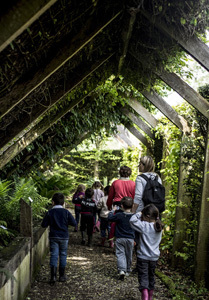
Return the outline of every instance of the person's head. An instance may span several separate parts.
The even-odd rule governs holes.
[[[85,190],[85,185],[81,184],[79,184],[76,191],[77,193],[82,192],[86,191]]]
[[[119,172],[120,176],[123,177],[130,177],[131,173],[132,173],[131,169],[127,166],[121,166]]]
[[[85,192],[85,196],[86,198],[91,199],[92,198],[94,194],[94,190],[91,188],[87,188]]]
[[[62,193],[55,193],[52,198],[52,201],[54,205],[62,205],[63,207],[65,197],[64,196]]]
[[[109,193],[110,187],[110,186],[109,184],[108,187],[107,185],[104,189],[104,193],[106,197]]]
[[[121,200],[121,205],[123,209],[124,207],[125,211],[127,209],[131,209],[133,205],[133,199],[131,197],[125,196],[127,197],[123,197]]]
[[[99,182],[101,181],[95,181],[92,186],[93,189],[102,189],[103,187],[101,183]]]
[[[143,156],[142,158],[141,156],[139,163],[138,168],[139,166],[139,171],[144,173],[145,172],[154,172],[155,166],[155,164],[151,156]]]
[[[157,207],[153,204],[149,204],[143,208],[142,213],[142,220],[145,221],[150,222],[154,222],[155,224],[155,230],[158,232],[162,231],[163,225],[159,217],[159,211]]]

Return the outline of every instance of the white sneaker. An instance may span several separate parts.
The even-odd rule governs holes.
[[[119,272],[119,280],[124,280],[125,274],[125,272],[121,270]]]

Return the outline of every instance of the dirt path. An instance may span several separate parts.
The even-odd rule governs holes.
[[[63,283],[58,282],[53,286],[49,286],[49,257],[48,255],[35,281],[32,286],[31,290],[25,300],[45,299],[56,300],[88,300],[92,299],[97,300],[141,300],[138,288],[137,274],[132,274],[123,281],[118,280],[116,265],[116,258],[112,249],[108,248],[108,242],[105,248],[97,245],[100,240],[100,233],[95,233],[93,237],[93,245],[92,249],[85,246],[80,245],[81,239],[80,232],[74,233],[72,226],[70,229],[70,238],[66,271],[68,278],[67,282]],[[167,289],[157,277],[156,280],[156,287],[154,300],[159,300],[172,299]],[[135,264],[135,259],[134,257],[133,268]]]

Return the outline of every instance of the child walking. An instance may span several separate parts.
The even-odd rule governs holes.
[[[139,289],[142,295],[142,300],[152,300],[155,282],[155,270],[158,258],[160,257],[159,245],[161,241],[163,225],[159,218],[159,212],[157,208],[153,204],[149,204],[143,208],[142,212],[139,212],[132,216],[130,220],[130,224],[134,230],[140,233],[139,238],[139,242],[137,252],[137,265],[138,273]]]
[[[101,225],[100,223],[101,239],[101,246],[104,246],[106,238],[106,232],[107,232],[109,236],[110,226],[108,219],[109,209],[108,211],[107,204],[107,200],[110,187],[111,186],[107,186],[104,188],[104,192],[105,196],[99,199],[99,200],[97,204],[97,209],[101,210],[100,211],[100,217]]]
[[[50,283],[53,284],[56,282],[57,269],[58,259],[59,257],[59,282],[63,282],[67,280],[65,273],[66,262],[67,256],[67,252],[69,237],[68,229],[68,225],[76,227],[76,222],[72,215],[68,210],[63,207],[64,203],[64,195],[61,193],[55,193],[52,198],[52,202],[53,208],[49,210],[43,219],[41,225],[43,228],[50,227],[49,235],[50,247],[50,258],[51,276]]]
[[[121,206],[122,210],[118,211],[115,215],[114,213],[117,208],[115,205],[113,209],[109,214],[107,219],[110,221],[116,222],[115,234],[116,240],[115,245],[116,243],[116,249],[117,265],[119,277],[120,280],[124,280],[124,276],[129,274],[131,272],[132,256],[134,244],[134,239],[135,235],[133,230],[129,222],[133,215],[131,211],[133,204],[133,199],[130,197],[123,197],[121,200]]]
[[[93,201],[94,190],[91,188],[87,188],[85,192],[85,199],[84,197],[81,201],[81,224],[80,228],[82,237],[81,245],[85,245],[85,232],[87,228],[88,242],[87,246],[91,247],[92,243],[92,238],[94,223],[94,218],[96,211],[96,204],[94,200]]]
[[[85,185],[81,184],[79,184],[76,191],[73,196],[72,201],[72,202],[75,206],[75,216],[77,224],[74,230],[76,233],[78,230],[78,226],[80,218],[81,206],[81,204],[80,203],[82,198],[84,198],[85,194]]]
[[[103,186],[100,181],[95,181],[92,186],[93,190],[94,190],[94,194],[93,199],[95,202],[97,206],[98,201],[102,198],[100,197],[104,197]],[[97,210],[98,220],[96,220],[96,213],[95,216],[95,220],[94,233],[97,229],[98,232],[100,229],[100,221],[101,223],[100,216],[100,210]]]

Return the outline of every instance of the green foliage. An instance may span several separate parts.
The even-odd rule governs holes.
[[[141,152],[138,148],[134,148],[128,147],[128,149],[122,149],[122,160],[120,164],[121,166],[124,165],[125,165],[131,168],[132,172],[131,176],[130,177],[131,180],[135,181],[138,174],[138,168],[139,156],[141,153]]]
[[[36,220],[42,218],[43,214],[46,210],[46,206],[49,204],[48,199],[43,197],[38,194],[36,186],[34,182],[31,178],[27,179],[21,178],[20,180],[15,182],[11,183],[11,181],[0,181],[0,224],[8,228],[6,229],[0,228],[0,244],[5,246],[9,243],[12,238],[16,235],[19,230],[20,210],[20,200],[21,198],[30,204],[29,196],[33,201],[31,204],[33,215],[33,219]]]
[[[165,118],[162,118],[157,127],[156,131],[156,135],[164,135],[165,151],[161,164],[162,164],[161,174],[163,179],[164,184],[169,188],[166,191],[166,209],[163,215],[163,222],[165,225],[164,235],[163,236],[161,246],[162,250],[172,252],[174,231],[176,205],[177,197],[178,179],[180,152],[180,148],[181,134],[177,127],[175,126],[169,121]]]

